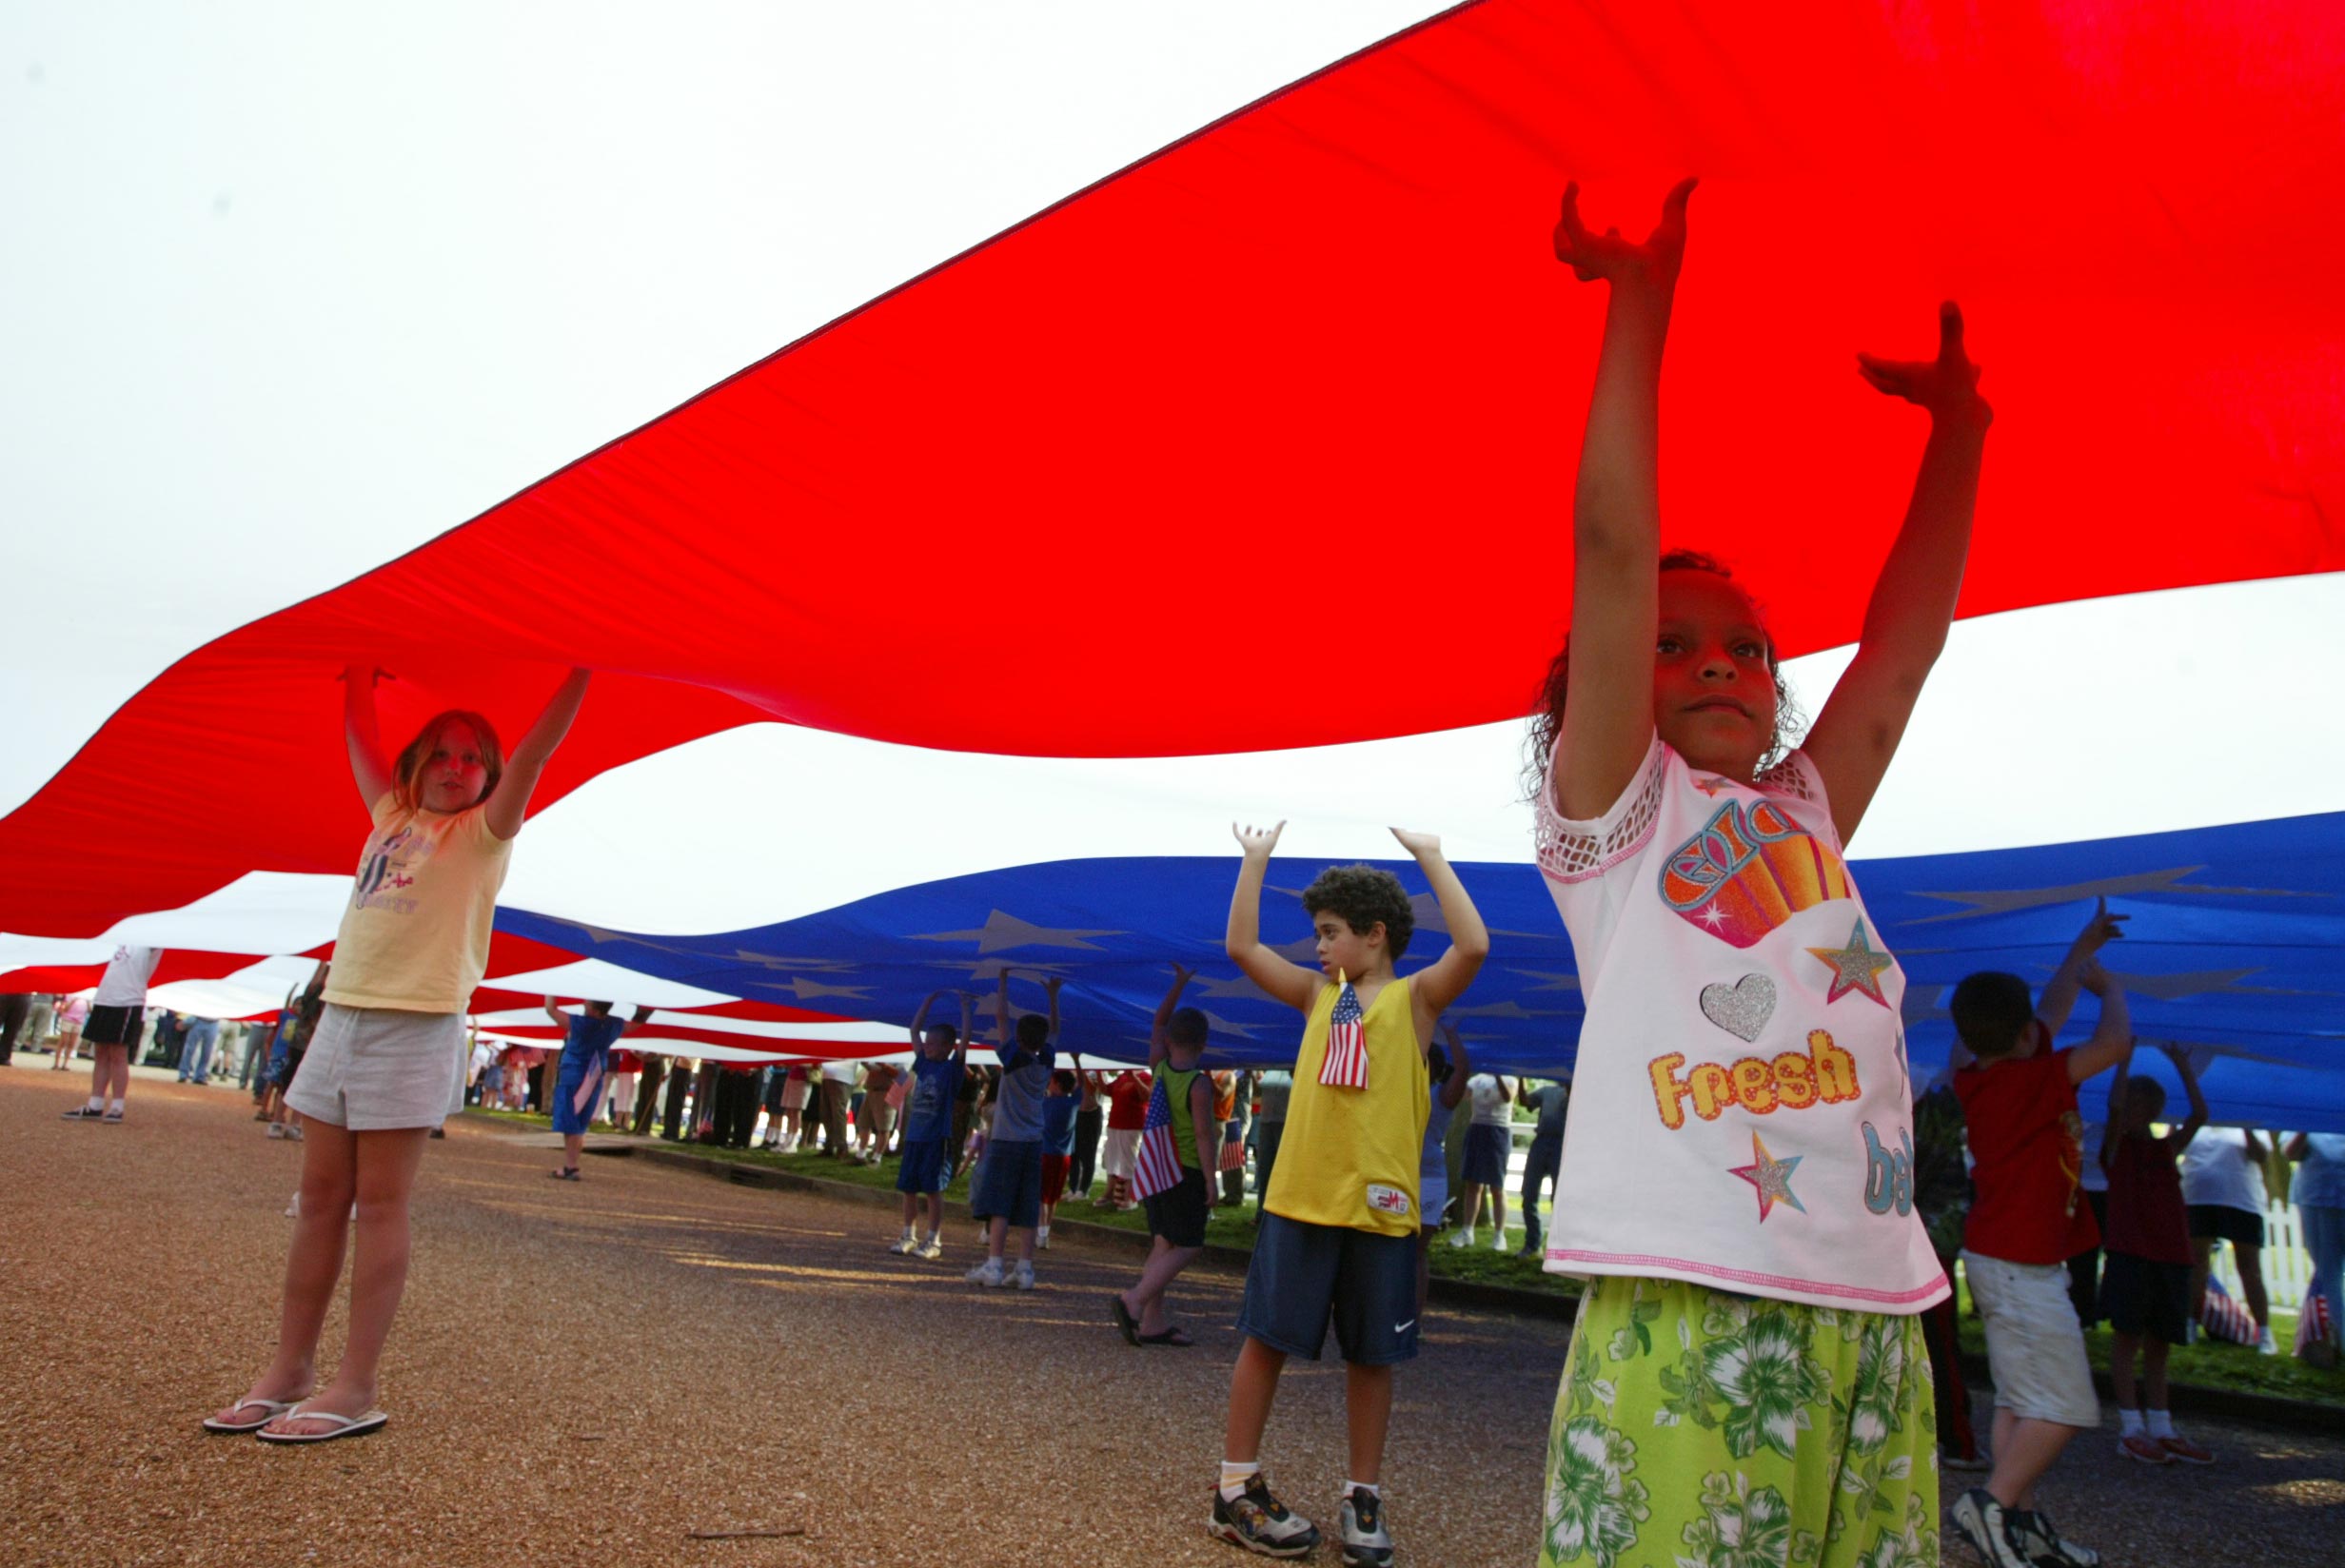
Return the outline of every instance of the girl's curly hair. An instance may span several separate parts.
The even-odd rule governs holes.
[[[1537,698],[1526,742],[1523,779],[1526,799],[1536,800],[1547,785],[1548,769],[1560,735],[1567,696],[1570,644],[1568,637],[1551,661]],[[1771,765],[1791,749],[1793,737],[1806,727],[1804,718],[1782,673],[1771,637],[1768,642],[1767,664],[1774,680],[1777,700],[1773,742],[1761,763],[1762,769]],[[1663,554],[1656,571],[1696,570],[1732,580],[1733,574],[1724,564],[1705,553],[1681,549]]]

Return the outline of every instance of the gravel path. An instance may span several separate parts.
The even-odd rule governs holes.
[[[1230,1565],[1248,1559],[1202,1534],[1206,1492],[1218,1453],[1239,1276],[1194,1269],[1175,1293],[1199,1349],[1132,1351],[1105,1324],[1101,1299],[1137,1266],[1125,1249],[1066,1242],[1043,1256],[1043,1290],[975,1294],[957,1276],[976,1256],[968,1225],[950,1226],[941,1264],[887,1257],[891,1213],[850,1201],[751,1190],[624,1160],[590,1160],[578,1186],[547,1182],[548,1152],[461,1123],[430,1151],[417,1195],[415,1269],[384,1368],[386,1431],[365,1441],[287,1451],[200,1434],[195,1421],[246,1387],[270,1343],[300,1146],[266,1141],[241,1095],[141,1080],[121,1127],[57,1121],[76,1093],[37,1056],[0,1074],[0,1293],[11,1329],[0,1366],[0,1563],[678,1564]],[[1441,1568],[1534,1561],[1541,1447],[1566,1335],[1552,1324],[1443,1312],[1401,1382],[1387,1469],[1403,1560]],[[2345,1439],[2201,1426],[2225,1464],[2190,1475],[2125,1467],[2102,1441],[2073,1450],[2046,1499],[2073,1537],[2099,1545],[2113,1564],[2336,1562],[2345,1557]],[[1343,1474],[1341,1368],[1291,1366],[1267,1450],[1273,1479],[1307,1514],[1328,1514]],[[689,1532],[795,1532],[698,1540]]]

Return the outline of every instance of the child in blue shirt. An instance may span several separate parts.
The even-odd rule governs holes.
[[[1034,1258],[1040,1209],[1043,1106],[1055,1068],[1054,1041],[1059,1028],[1058,994],[1063,981],[1054,976],[1044,981],[1049,999],[1048,1017],[1033,1014],[1014,1020],[1009,995],[1010,969],[1003,968],[996,1005],[996,1053],[1002,1065],[992,1125],[973,1188],[972,1213],[988,1222],[988,1258],[965,1276],[974,1284],[1031,1289],[1035,1287]],[[1011,1230],[1020,1231],[1018,1261],[1014,1271],[1005,1273],[1004,1256]]]
[[[1049,1247],[1051,1225],[1065,1187],[1074,1152],[1075,1121],[1082,1100],[1080,1076],[1072,1069],[1054,1070],[1042,1107],[1040,1222],[1036,1236],[1037,1248]]]
[[[564,1013],[554,996],[544,998],[545,1009],[556,1025],[565,1030],[551,1106],[553,1127],[564,1139],[564,1166],[550,1174],[561,1180],[579,1182],[583,1137],[600,1103],[610,1049],[629,1026],[629,1021],[611,1017],[612,1004],[606,1001],[587,1001],[579,1014]],[[639,1006],[631,1022],[639,1026],[650,1020],[655,1009]]]
[[[936,1260],[941,1253],[942,1191],[947,1180],[947,1159],[956,1096],[965,1072],[966,1045],[971,1029],[972,1000],[967,992],[960,993],[961,1023],[927,1025],[929,1008],[945,992],[938,990],[924,999],[910,1028],[916,1053],[911,1068],[913,1083],[906,1098],[897,1189],[902,1196],[902,1233],[889,1252]],[[928,1211],[926,1238],[916,1239],[916,1220],[922,1206]]]

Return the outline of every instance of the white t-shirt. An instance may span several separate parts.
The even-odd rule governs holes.
[[[94,1007],[143,1008],[150,979],[158,966],[163,949],[125,945],[118,947],[103,973],[93,998]]]
[[[820,1074],[824,1081],[847,1085],[851,1087],[857,1082],[861,1067],[859,1062],[850,1060],[827,1062],[821,1066]]]
[[[2264,1214],[2268,1198],[2261,1166],[2248,1157],[2244,1128],[2204,1127],[2193,1139],[2180,1160],[2180,1175],[2185,1204],[2227,1206],[2260,1215]]]
[[[1509,1102],[1502,1098],[1500,1083],[1494,1074],[1476,1074],[1468,1080],[1468,1088],[1471,1100],[1471,1125],[1511,1127],[1512,1107]]]
[[[1886,1313],[1918,1313],[1949,1290],[1913,1202],[1911,1088],[1901,1018],[1904,982],[1847,874],[1820,774],[1798,752],[1752,786],[1696,772],[1657,737],[1623,796],[1596,821],[1564,820],[1545,790],[1538,804],[1538,861],[1574,946],[1586,1009],[1545,1267],[1555,1273],[1673,1278],[1769,1298]]]

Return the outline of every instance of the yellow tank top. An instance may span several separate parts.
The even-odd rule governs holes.
[[[1302,1034],[1286,1124],[1264,1207],[1294,1221],[1396,1235],[1413,1235],[1420,1227],[1417,1177],[1429,1104],[1427,1073],[1414,1029],[1409,981],[1394,978],[1384,987],[1366,1009],[1363,1026],[1369,1063],[1367,1089],[1326,1088],[1319,1083],[1338,986],[1322,987]]]

